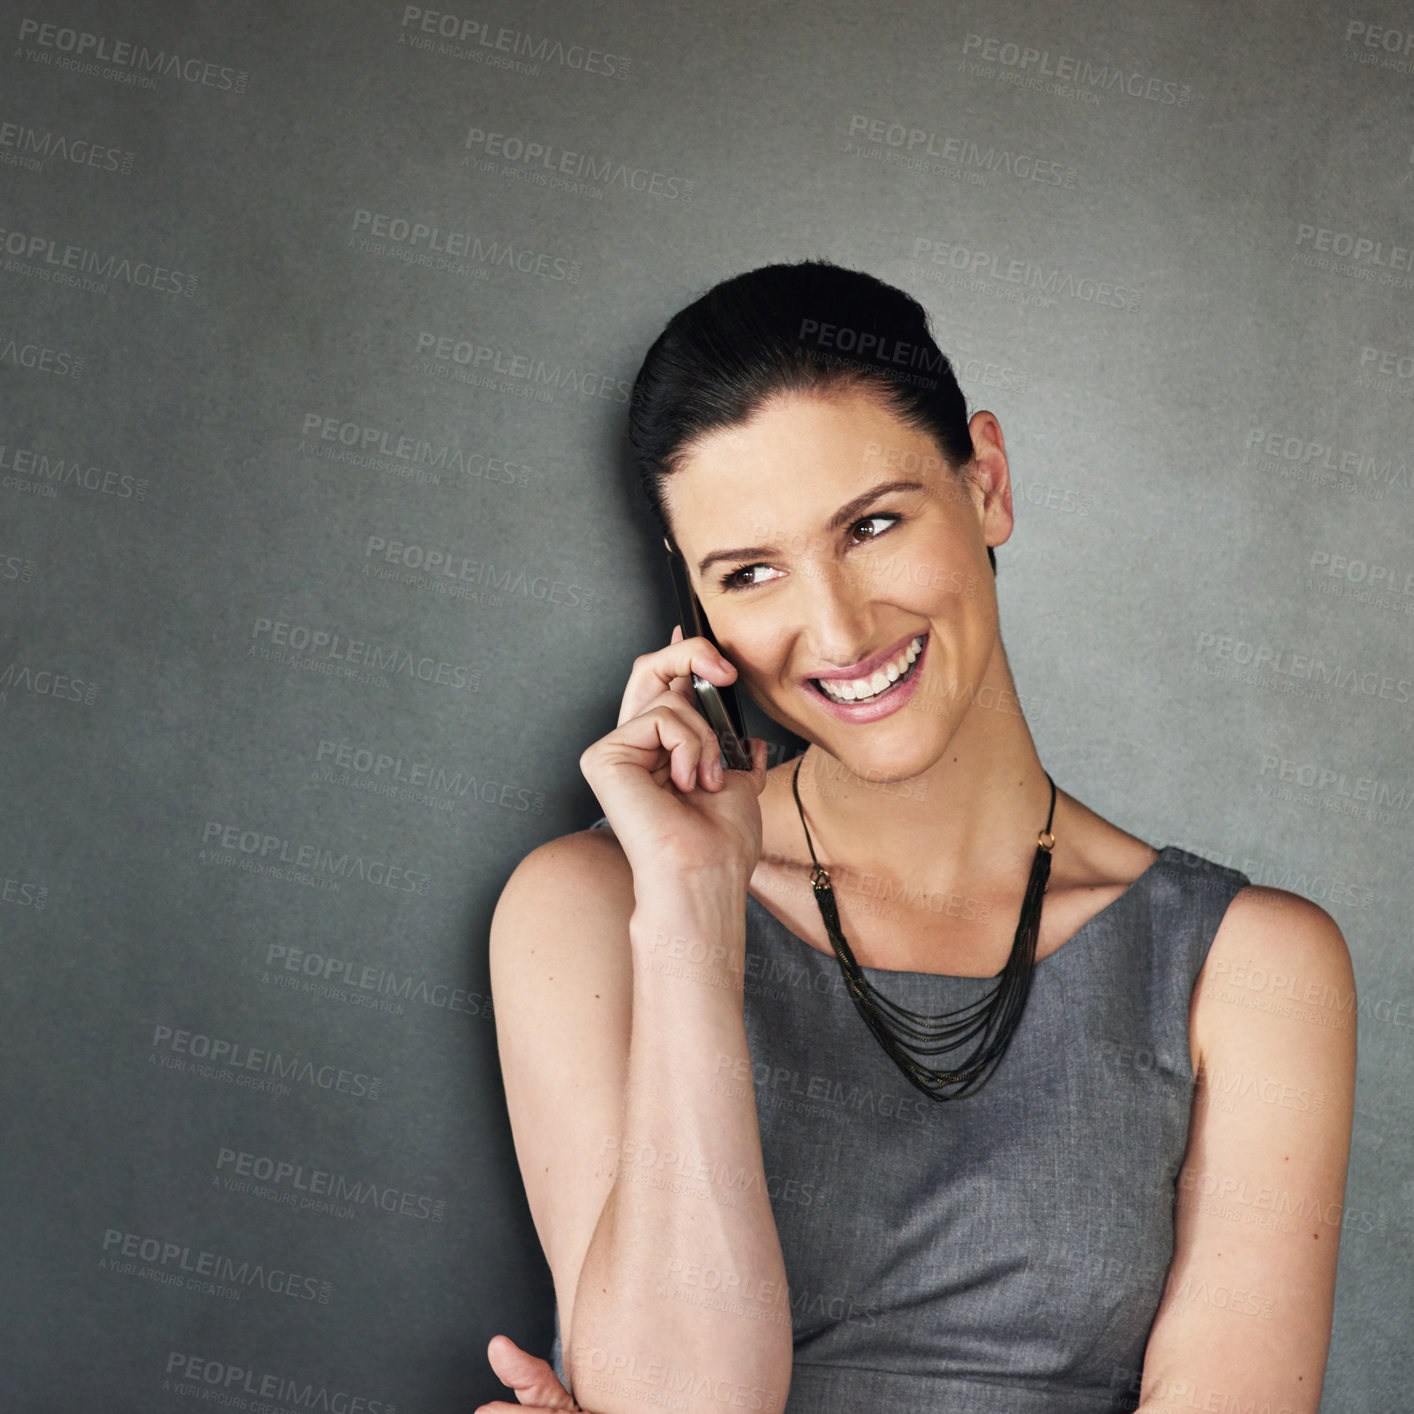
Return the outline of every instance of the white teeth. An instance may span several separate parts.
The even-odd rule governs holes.
[[[871,698],[879,695],[906,672],[921,652],[922,636],[915,636],[903,654],[867,679],[847,681],[833,680],[817,680],[822,690],[835,701],[852,702]]]

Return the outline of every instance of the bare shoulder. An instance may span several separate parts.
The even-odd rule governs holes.
[[[1306,1004],[1318,1000],[1316,987],[1342,984],[1353,991],[1354,977],[1348,946],[1337,923],[1326,910],[1312,900],[1286,890],[1249,884],[1234,896],[1215,935],[1204,971],[1234,974],[1238,968],[1267,970],[1267,980],[1289,997],[1300,997]],[[1229,978],[1251,990],[1252,976]],[[1260,990],[1263,979],[1260,974],[1255,978]]]
[[[567,1046],[588,1045],[592,1054],[580,1057],[581,1066],[596,1059],[613,1072],[627,1047],[632,990],[632,956],[628,930],[634,906],[632,870],[612,831],[585,829],[542,843],[520,862],[502,890],[490,924],[489,964],[503,1072],[509,1096],[517,1097],[527,1079],[538,1088],[544,1068],[541,1056],[553,1059]]]
[[[508,881],[508,888],[513,880],[522,885],[530,879],[537,883],[544,883],[547,877],[570,870],[582,869],[586,866],[596,869],[607,862],[617,861],[626,870],[628,866],[622,848],[612,830],[585,828],[545,841],[527,854],[516,867]]]
[[[1192,998],[1192,1024],[1196,1056],[1262,1052],[1275,1060],[1291,1049],[1314,1045],[1332,1062],[1343,1056],[1353,1068],[1356,1013],[1356,986],[1350,950],[1336,921],[1318,903],[1287,890],[1248,884],[1233,897],[1213,939]]]
[[[491,954],[493,967],[528,938],[532,944],[540,926],[562,915],[585,922],[626,923],[633,907],[632,872],[621,846],[610,829],[583,829],[542,843],[523,858],[504,885],[491,924]]]

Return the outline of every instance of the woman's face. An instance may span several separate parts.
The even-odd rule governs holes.
[[[949,742],[999,654],[996,595],[986,547],[1005,542],[1012,525],[1010,486],[1000,427],[991,413],[979,411],[969,424],[976,450],[965,481],[948,468],[931,436],[907,425],[875,398],[855,389],[835,394],[782,394],[744,425],[710,434],[694,442],[664,489],[670,521],[714,633],[745,687],[769,716],[871,779],[902,779],[925,770]],[[835,687],[882,669],[860,696],[889,681],[886,664],[899,665],[917,637],[924,641],[916,660],[876,701],[835,706],[810,679],[827,676]]]

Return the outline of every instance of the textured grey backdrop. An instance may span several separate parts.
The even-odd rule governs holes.
[[[631,657],[668,638],[666,583],[621,450],[628,380],[667,314],[718,279],[768,260],[823,256],[870,270],[921,297],[972,401],[1002,418],[1020,491],[1019,526],[998,557],[1006,641],[1043,759],[1062,786],[1149,841],[1179,844],[1321,901],[1346,931],[1361,988],[1358,1109],[1341,1262],[1326,1410],[1390,1407],[1411,1384],[1411,882],[1414,562],[1408,446],[1414,405],[1414,19],[1396,3],[1288,6],[964,4],[467,4],[441,11],[382,0],[234,5],[21,2],[5,7],[0,78],[0,952],[2,972],[5,1408],[183,1411],[214,1395],[234,1407],[455,1411],[500,1394],[483,1349],[496,1330],[548,1354],[550,1287],[518,1181],[496,1064],[485,938],[498,889],[524,853],[598,815],[577,755],[612,725]],[[1251,1004],[1286,1004],[1284,979],[1248,979]]]

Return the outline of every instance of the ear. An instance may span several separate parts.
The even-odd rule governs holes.
[[[974,449],[969,479],[981,489],[983,499],[978,511],[984,542],[989,548],[1005,543],[1012,533],[1014,518],[1009,465],[1001,426],[993,413],[980,409],[969,421],[969,430]]]

